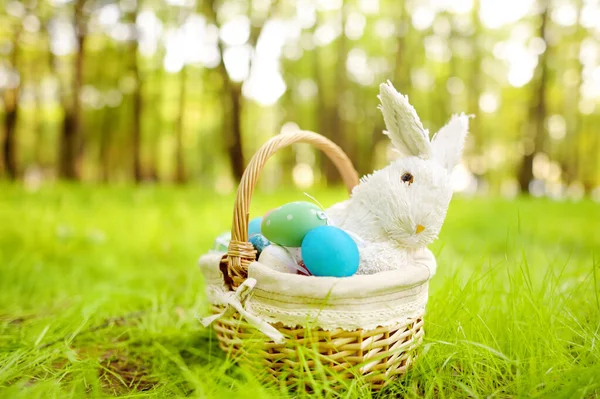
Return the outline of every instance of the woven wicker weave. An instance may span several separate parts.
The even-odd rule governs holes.
[[[300,326],[291,328],[278,324],[273,325],[287,338],[285,344],[277,344],[241,320],[238,313],[232,312],[217,320],[214,327],[221,349],[265,376],[276,379],[290,385],[302,380],[303,367],[314,368],[317,361],[325,366],[332,380],[337,380],[361,376],[377,390],[391,381],[392,377],[404,373],[414,359],[416,349],[421,342],[424,333],[422,315],[406,323],[369,330],[346,331],[341,329],[330,331]],[[267,159],[281,148],[300,142],[310,143],[325,153],[337,167],[349,192],[358,182],[358,175],[345,153],[335,144],[321,135],[305,131],[277,135],[260,148],[251,160],[245,171],[237,191],[233,217],[232,238],[228,251],[221,261],[221,268],[226,284],[233,290],[247,278],[249,264],[256,260],[256,253],[252,245],[247,240],[250,201],[259,175]],[[224,309],[213,305],[213,313],[219,313]],[[303,348],[311,351],[312,355],[305,356]]]

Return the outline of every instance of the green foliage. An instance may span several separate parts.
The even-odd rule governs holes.
[[[115,395],[126,397],[230,397],[251,398],[290,397],[297,395],[277,386],[263,387],[249,372],[231,365],[217,347],[213,333],[201,327],[195,316],[205,314],[207,308],[201,275],[195,266],[196,259],[211,246],[213,237],[230,227],[233,196],[219,196],[199,188],[143,187],[135,191],[128,187],[50,186],[34,191],[3,184],[0,192],[0,398],[73,398]],[[525,199],[509,202],[503,200],[458,198],[453,201],[443,232],[432,248],[438,258],[438,273],[432,281],[426,321],[426,336],[420,358],[409,374],[378,396],[431,397],[538,397],[591,398],[600,396],[600,233],[598,204],[588,201],[576,203]],[[274,195],[256,194],[251,213],[257,215],[285,202],[304,198],[302,194],[292,190]],[[371,393],[357,381],[348,381],[344,398],[370,397]],[[326,206],[344,198],[342,190],[310,192]],[[323,383],[320,396],[335,397],[334,392]]]
[[[0,120],[0,142],[5,146],[0,157],[0,177],[38,176],[55,179],[60,162],[68,157],[59,151],[70,128],[77,139],[77,156],[65,163],[76,165],[77,179],[97,182],[133,180],[175,181],[195,180],[224,192],[242,172],[235,162],[243,154],[247,160],[259,146],[289,123],[329,136],[346,150],[362,174],[388,162],[381,115],[377,110],[377,85],[389,79],[409,97],[432,134],[454,113],[474,114],[463,165],[476,179],[479,192],[513,192],[518,182],[524,192],[535,179],[536,194],[577,197],[592,192],[600,183],[599,142],[595,127],[600,123],[599,29],[595,19],[600,9],[596,1],[512,1],[503,7],[493,0],[450,2],[422,2],[406,0],[271,1],[197,0],[23,0],[4,0],[0,13]],[[278,160],[268,184],[275,188],[294,167],[298,164],[312,168],[316,184],[336,177],[322,162],[319,154]],[[230,69],[247,64],[261,77],[251,90],[250,74],[234,76]],[[225,66],[226,50],[247,48],[252,56],[239,55]],[[85,43],[80,49],[76,46],[74,24],[81,25]],[[260,94],[277,92],[276,82],[283,82],[286,92],[268,100]],[[81,65],[81,81],[77,81],[77,65]],[[76,97],[81,100],[81,107],[74,107]]]

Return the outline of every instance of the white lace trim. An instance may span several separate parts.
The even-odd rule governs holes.
[[[271,323],[281,323],[287,327],[311,325],[326,330],[334,330],[340,328],[350,331],[360,329],[371,330],[381,326],[383,327],[398,324],[408,324],[410,320],[423,316],[427,302],[427,289],[420,292],[413,302],[403,304],[396,307],[384,309],[354,311],[350,309],[345,310],[333,309],[307,309],[289,310],[259,302],[253,298],[249,299],[246,305],[248,310],[254,314]]]

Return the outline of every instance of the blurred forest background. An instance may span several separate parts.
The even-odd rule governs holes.
[[[429,131],[434,132],[456,111],[475,115],[463,162],[454,173],[456,190],[513,196],[521,192],[560,198],[600,197],[600,0],[297,0],[0,0],[0,102],[1,140],[0,175],[6,179],[23,179],[28,186],[55,179],[100,182],[194,182],[224,193],[233,191],[250,157],[272,135],[299,127],[316,131],[333,139],[349,154],[361,174],[385,165],[391,153],[377,106],[378,84],[388,79],[411,100]],[[271,189],[287,184],[305,188],[318,184],[340,182],[332,165],[311,149],[301,145],[272,159],[261,178],[262,188]]]

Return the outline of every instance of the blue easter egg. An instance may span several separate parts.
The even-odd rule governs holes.
[[[303,239],[301,248],[302,258],[306,267],[312,275],[317,276],[345,277],[352,276],[358,270],[359,262],[359,253],[357,245],[351,237],[345,232],[337,227],[329,226],[322,226],[310,230]]]
[[[250,237],[249,241],[257,251],[257,255],[258,257],[267,246],[271,245],[271,242],[265,237],[261,234],[256,234],[251,237]]]
[[[248,227],[248,236],[251,237],[256,234],[261,234],[261,229],[262,217],[256,217],[249,222]]]

